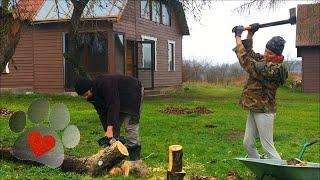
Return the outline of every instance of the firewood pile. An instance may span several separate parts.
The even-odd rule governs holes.
[[[291,158],[293,159],[287,160],[287,164],[289,165],[298,166],[307,166],[307,162],[301,161],[302,160],[295,158]]]
[[[213,113],[213,111],[205,107],[199,106],[195,108],[176,107],[167,107],[163,109],[160,110],[160,112],[168,114],[174,114],[178,115],[185,114],[208,114]]]

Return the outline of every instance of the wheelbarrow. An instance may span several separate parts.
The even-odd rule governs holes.
[[[317,140],[314,140],[303,145],[298,155],[298,158],[293,159],[294,161],[301,162],[301,164],[297,163],[291,165],[290,161],[274,159],[267,159],[245,158],[234,158],[241,162],[251,170],[257,177],[257,179],[263,180],[272,179],[300,180],[320,180],[320,163],[306,162],[301,161],[302,156],[306,148],[307,147],[317,142]]]

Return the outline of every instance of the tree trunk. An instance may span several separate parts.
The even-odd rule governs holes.
[[[89,73],[87,72],[85,67],[81,64],[78,44],[79,38],[79,31],[78,33],[79,26],[84,9],[88,3],[90,1],[88,0],[81,0],[79,1],[75,0],[71,0],[72,3],[74,7],[71,18],[69,24],[68,32],[69,34],[69,41],[68,43],[70,47],[68,47],[68,52],[64,53],[65,60],[69,62],[72,68],[72,69],[77,76],[84,76],[88,78],[91,78]]]
[[[21,27],[22,22],[20,20],[13,18],[13,17],[12,13],[5,9],[0,6],[0,77],[7,64],[12,58],[14,54],[16,47],[20,39],[21,29],[22,25]]]
[[[120,163],[123,159],[129,155],[129,154],[125,146],[121,142],[117,141],[108,148],[104,148],[97,153],[93,155],[86,157],[78,157],[65,155],[63,163],[60,167],[62,171],[74,172],[79,173],[84,173],[88,174],[92,176],[101,176],[107,174],[110,169]],[[0,158],[2,159],[29,164],[36,165],[40,165],[42,164],[32,161],[24,161],[17,159],[11,154],[13,148],[0,148]]]

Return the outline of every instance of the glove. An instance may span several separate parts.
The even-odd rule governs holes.
[[[236,36],[241,37],[242,32],[244,31],[244,27],[242,26],[235,26],[234,28],[233,26],[232,32],[236,33],[235,34],[235,37],[238,37]]]
[[[251,30],[248,31],[254,34],[257,30],[258,32],[259,27],[260,27],[259,23],[255,23],[250,25],[251,29]]]
[[[113,143],[117,141],[116,139],[112,137],[113,138],[109,138],[105,136],[101,138],[97,141],[98,143],[98,144],[104,148],[106,148],[113,144]]]

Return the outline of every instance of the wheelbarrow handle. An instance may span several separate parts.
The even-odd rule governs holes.
[[[315,139],[315,140],[310,141],[308,144],[308,146],[312,145],[318,142],[319,141]]]
[[[316,140],[313,140],[304,144],[301,149],[298,155],[297,159],[300,159],[300,161],[307,147],[314,144],[318,142],[318,140],[314,139]]]

